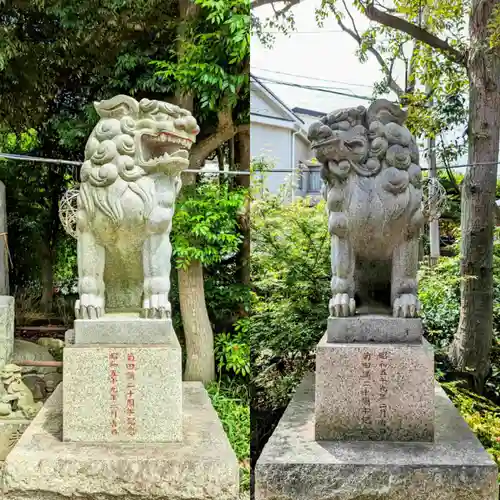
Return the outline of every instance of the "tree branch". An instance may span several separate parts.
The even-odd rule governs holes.
[[[387,78],[389,88],[399,97],[404,94],[403,90],[394,79],[392,75],[392,70],[389,68],[381,55],[374,47],[370,46],[367,49],[371,54],[375,56],[383,71]],[[361,46],[362,41],[361,36],[354,31],[349,28],[343,23],[341,19],[337,19],[337,23],[342,30],[347,33]]]
[[[282,1],[278,0],[251,0],[251,10],[261,7],[265,5],[272,5],[274,10],[274,3],[283,3],[285,4],[283,8],[279,10],[275,10],[277,16],[285,14],[289,10],[295,5],[299,4],[303,0],[286,0]]]
[[[198,143],[194,144],[191,150],[190,159],[190,168],[195,169],[200,169],[208,156],[220,146],[235,136],[241,126],[235,126],[232,117],[232,110],[227,108],[218,113],[218,124],[217,129],[215,132]]]
[[[361,39],[361,37],[358,30],[357,29],[354,19],[351,13],[350,12],[345,0],[342,0],[344,7],[345,10],[351,21],[351,23],[353,30],[360,41]]]
[[[454,48],[445,41],[437,37],[428,31],[413,24],[401,18],[380,10],[374,6],[373,0],[371,0],[369,4],[363,5],[363,9],[366,16],[371,20],[383,25],[406,33],[417,40],[443,52],[455,62],[467,67],[467,54],[459,51]]]

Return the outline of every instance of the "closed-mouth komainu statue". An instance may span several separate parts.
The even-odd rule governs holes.
[[[181,186],[180,173],[189,166],[189,151],[199,130],[196,120],[188,111],[166,102],[144,99],[139,102],[128,96],[121,95],[94,104],[100,119],[91,134],[86,145],[78,202],[77,232],[79,285],[79,300],[76,305],[76,318],[92,319],[99,317],[106,311],[141,311],[144,318],[165,318],[170,316],[170,304],[168,298],[170,286],[171,252],[170,235],[175,200]]]
[[[329,308],[331,316],[351,316],[355,314],[357,302],[368,304],[377,301],[390,306],[395,317],[416,317],[420,308],[417,297],[418,240],[424,220],[421,210],[422,195],[418,148],[414,139],[404,124],[407,114],[397,105],[382,99],[372,103],[368,109],[361,107],[340,110],[329,114],[310,126],[309,137],[317,158],[322,164],[321,174],[324,181],[331,239],[332,281],[332,297]]]

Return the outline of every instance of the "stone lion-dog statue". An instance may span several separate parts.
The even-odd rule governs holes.
[[[321,175],[325,183],[324,193],[327,204],[329,232],[331,236],[332,292],[329,308],[331,316],[342,317],[355,316],[357,305],[378,303],[387,306],[395,317],[417,317],[420,305],[417,296],[417,282],[419,235],[425,219],[421,211],[422,195],[422,177],[417,144],[411,133],[404,125],[407,115],[399,106],[381,98],[373,102],[367,109],[362,106],[332,112],[310,126],[308,135],[318,161],[322,164]]]
[[[144,318],[168,318],[172,314],[169,300],[171,260],[172,249],[169,236],[171,230],[175,199],[181,187],[180,173],[189,167],[189,151],[200,129],[190,112],[172,104],[155,100],[143,99],[139,102],[128,96],[120,95],[93,104],[100,118],[87,142],[80,176],[81,180],[77,203],[77,247],[79,280],[78,285],[79,299],[74,307],[78,319],[93,319],[101,317],[105,311],[138,311]]]

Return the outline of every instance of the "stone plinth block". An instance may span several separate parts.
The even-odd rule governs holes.
[[[415,318],[396,318],[388,315],[376,314],[364,314],[364,315],[349,317],[328,317],[327,340],[330,343],[345,343],[358,342],[365,343],[369,342],[386,343],[411,343],[420,342],[423,337],[423,331],[421,319]]]
[[[64,407],[64,428],[63,437],[65,441],[108,442],[163,442],[180,441],[182,437],[182,383],[181,350],[177,341],[177,346],[110,345],[95,346],[73,345],[64,349],[63,381]]]
[[[425,341],[415,344],[334,344],[328,343],[326,334],[318,345],[316,356],[316,440],[378,440],[401,441],[433,441],[434,395],[433,354],[432,347]]]
[[[74,344],[143,344],[150,345],[165,344],[170,345],[177,340],[173,328],[171,319],[150,319],[140,318],[137,313],[117,313],[113,314],[106,314],[102,317],[98,319],[78,319],[74,321]]]
[[[6,457],[11,450],[32,421],[25,419],[0,419],[0,461],[4,461]]]
[[[14,330],[15,308],[14,297],[2,295],[0,298],[0,368],[4,366],[11,361],[14,345]]]
[[[259,458],[255,470],[255,500],[494,500],[498,500],[497,467],[439,386],[435,390],[435,441],[431,443],[314,441],[314,379],[308,378],[301,385]]]
[[[236,500],[238,493],[238,462],[202,384],[197,382],[183,383],[183,441],[175,443],[107,443],[93,444],[62,441],[62,387],[58,387],[8,456],[5,462],[3,474],[3,491],[5,500],[67,500],[71,499],[100,500]],[[166,422],[158,415],[156,419],[156,432],[160,432]]]

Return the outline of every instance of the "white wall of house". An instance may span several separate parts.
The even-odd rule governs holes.
[[[251,158],[262,157],[271,163],[273,168],[283,170],[292,168],[291,163],[292,137],[293,130],[254,122],[251,126]],[[265,186],[270,192],[275,193],[279,192],[281,186],[291,175],[281,172],[269,173],[264,175],[265,182]]]
[[[279,108],[279,107],[272,102],[263,95],[253,90],[250,95],[250,105],[251,113],[255,115],[262,115],[262,116],[278,118],[283,119],[283,112]]]
[[[304,122],[265,86],[259,80],[254,78],[251,82],[250,104],[251,116],[251,158],[263,158],[268,161],[274,170],[282,170],[278,172],[269,172],[264,177],[264,187],[273,193],[278,193],[283,185],[293,186],[297,187],[298,176],[293,174],[292,170],[296,169],[300,163],[308,160],[312,157],[305,127]],[[295,194],[299,193],[299,189],[295,189]]]

